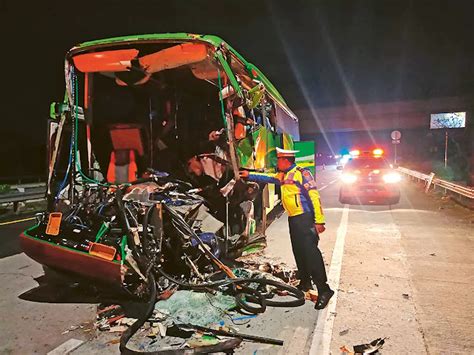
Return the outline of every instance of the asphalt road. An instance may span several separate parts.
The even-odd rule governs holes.
[[[310,302],[299,308],[283,309],[270,309],[247,325],[240,328],[241,332],[272,337],[286,340],[283,347],[247,343],[237,352],[244,354],[276,353],[301,354],[340,353],[339,347],[345,345],[350,349],[354,345],[368,342],[380,337],[388,337],[382,351],[388,354],[405,354],[472,353],[474,349],[474,300],[473,294],[474,257],[473,248],[474,213],[438,196],[425,195],[420,187],[409,181],[402,183],[402,197],[400,203],[394,206],[372,205],[368,206],[342,205],[338,202],[339,171],[329,168],[318,172],[317,179],[327,220],[327,231],[321,235],[320,247],[323,251],[330,283],[338,293],[325,311],[315,311]],[[117,353],[117,345],[108,343],[111,335],[100,334],[96,337],[91,325],[95,317],[95,300],[73,285],[69,287],[45,284],[42,267],[20,252],[17,236],[29,223],[0,226],[0,338],[0,353],[15,354],[47,353],[72,338],[86,341],[73,354]],[[269,227],[266,257],[294,265],[289,241],[286,217],[284,214]],[[83,326],[70,331],[70,327]]]

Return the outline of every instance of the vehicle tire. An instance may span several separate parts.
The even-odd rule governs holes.
[[[256,296],[244,293],[238,293],[235,297],[236,303],[240,308],[250,313],[255,314],[264,313],[266,309],[266,301],[260,293]],[[258,305],[257,307],[250,305],[252,304]]]

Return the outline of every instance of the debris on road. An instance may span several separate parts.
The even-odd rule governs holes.
[[[347,348],[347,346],[343,345],[345,346],[342,346],[339,348],[342,354],[355,354],[352,351]]]
[[[353,348],[355,354],[374,354],[378,353],[378,350],[384,345],[385,341],[388,338],[378,338],[367,344],[355,345]]]
[[[108,331],[112,333],[115,332],[117,332],[122,333],[128,329],[128,327],[124,325],[119,325],[111,327],[110,327]]]
[[[205,333],[209,333],[217,335],[239,338],[245,340],[247,340],[261,343],[277,345],[282,346],[284,341],[276,339],[266,337],[262,337],[253,335],[243,334],[239,333],[235,331],[230,331],[222,329],[215,329],[203,327],[192,325],[184,325],[184,328],[188,328],[197,330]]]
[[[126,311],[121,305],[99,305],[96,326],[101,331],[122,332],[121,350],[125,349],[129,339],[151,317],[156,302],[156,310],[170,318],[172,324],[164,324],[165,319],[157,322],[149,332],[162,338],[169,334],[169,328],[184,322],[196,326],[206,326],[221,321],[225,316],[234,317],[226,312],[242,310],[255,314],[264,312],[267,306],[290,307],[302,305],[305,301],[303,292],[292,286],[297,283],[295,271],[282,264],[265,261],[258,262],[251,254],[245,262],[228,260],[231,267],[225,264],[217,256],[224,252],[215,231],[222,228],[222,224],[212,222],[212,217],[201,198],[180,192],[180,187],[168,182],[162,182],[160,175],[156,175],[153,181],[132,185],[132,189],[125,187],[123,196],[120,188],[110,192],[107,200],[97,204],[80,204],[72,209],[61,224],[62,235],[56,236],[47,233],[54,222],[44,219],[36,228],[36,238],[43,238],[72,249],[82,250],[85,255],[92,250],[94,255],[92,261],[102,260],[108,264],[89,266],[89,275],[98,276],[105,282],[104,277],[120,280],[123,290],[141,300],[148,299],[146,315],[133,320],[127,319]],[[203,219],[214,232],[203,230]]]
[[[308,291],[309,297],[309,298],[312,302],[316,303],[318,299],[318,292],[315,290],[310,290]]]
[[[169,317],[175,322],[179,324],[192,324],[202,326],[207,326],[213,323],[217,323],[225,316],[229,314],[229,310],[233,309],[237,306],[235,298],[231,296],[225,295],[220,292],[213,294],[183,290],[175,292],[168,300],[157,302],[155,306],[156,318],[161,319]]]
[[[80,329],[78,328],[82,328],[82,326],[71,326],[70,328],[61,333],[63,335],[75,330]]]
[[[349,333],[349,329],[345,329],[339,332],[340,337],[341,336],[343,336]]]
[[[195,336],[186,342],[187,345],[191,348],[195,348],[203,346],[215,345],[219,343],[220,342],[218,338],[214,336],[208,335],[198,335],[200,336]]]
[[[185,280],[179,281],[164,273],[166,279],[161,282],[171,281],[163,292],[153,297],[158,302],[153,302],[154,307],[149,317],[140,321],[145,336],[153,341],[143,342],[139,347],[144,351],[155,350],[159,347],[164,346],[171,349],[179,343],[179,346],[197,347],[204,351],[202,347],[206,347],[208,352],[218,344],[209,338],[202,338],[202,331],[206,330],[205,334],[218,331],[220,336],[226,336],[230,333],[242,340],[250,341],[269,342],[275,345],[280,345],[281,341],[274,339],[238,334],[233,325],[244,325],[259,313],[264,312],[267,306],[296,306],[304,303],[303,293],[274,275],[279,275],[291,282],[295,282],[295,272],[284,265],[267,261],[261,264],[254,261],[243,263],[247,268],[236,268],[232,269],[220,266],[235,278],[226,279],[223,271],[211,274],[218,279],[213,282],[205,281],[201,287],[199,283],[191,284]],[[134,324],[137,319],[127,317],[126,309],[119,305],[98,305],[96,328],[102,331],[122,332],[122,342],[130,335],[128,329],[137,328]],[[223,348],[236,343],[217,338],[220,344],[218,348]],[[239,308],[255,314],[239,316]],[[285,296],[285,300],[280,301],[274,297]],[[190,340],[178,341],[183,335]],[[193,329],[183,334],[183,329]],[[314,290],[313,298],[317,299],[317,294]],[[191,289],[180,289],[184,286]],[[288,301],[287,296],[294,299]],[[181,335],[176,338],[176,333]]]
[[[95,328],[101,331],[118,332],[122,332],[126,330],[129,326],[133,324],[136,320],[135,318],[129,318],[125,317],[125,312],[123,308],[119,305],[106,305],[100,304],[98,307],[97,316],[97,320],[95,324]]]
[[[236,261],[244,263],[246,268],[253,270],[258,270],[262,272],[268,273],[294,286],[298,284],[299,280],[297,279],[296,270],[290,267],[284,263],[277,263],[273,260],[265,256],[261,253],[256,253],[252,255],[242,256],[236,259]]]

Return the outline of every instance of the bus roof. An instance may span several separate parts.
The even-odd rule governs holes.
[[[248,74],[263,83],[270,96],[291,116],[297,121],[296,116],[289,108],[282,96],[270,81],[256,66],[249,62],[239,53],[221,38],[213,35],[203,35],[187,33],[164,33],[160,34],[144,34],[123,36],[89,41],[81,43],[71,49],[67,55],[72,55],[78,52],[99,47],[106,47],[112,45],[138,42],[157,41],[167,41],[188,42],[186,41],[201,42],[212,46],[216,49],[223,47],[229,51],[231,55],[243,64]]]

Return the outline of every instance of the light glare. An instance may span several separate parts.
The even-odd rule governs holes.
[[[383,176],[384,183],[397,183],[401,181],[401,177],[400,174],[396,173],[389,173]]]
[[[344,173],[343,175],[342,173],[341,179],[344,183],[348,184],[352,184],[353,183],[357,180],[357,176],[353,174],[348,173]]]

